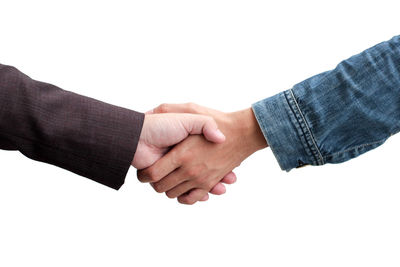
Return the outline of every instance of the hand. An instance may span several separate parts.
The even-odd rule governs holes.
[[[180,142],[186,138],[191,134],[203,134],[206,139],[212,142],[221,143],[225,141],[225,137],[219,129],[214,119],[210,116],[189,114],[150,114],[146,113],[136,152],[132,164],[135,168],[140,169],[148,167],[161,158],[170,148],[172,146]],[[225,192],[225,188],[223,184],[218,184],[210,192],[214,194],[222,194]],[[237,180],[234,174],[230,172],[221,182],[227,183],[233,183]],[[209,198],[207,194],[202,200],[206,200]]]
[[[251,108],[242,111],[231,113],[225,113],[199,106],[194,104],[174,105],[163,104],[154,110],[155,113],[176,112],[194,113],[212,116],[216,121],[221,130],[226,134],[226,140],[222,143],[211,143],[198,136],[189,137],[184,141],[176,146],[161,159],[149,168],[138,171],[138,178],[143,181],[153,180],[153,187],[158,192],[166,192],[167,196],[171,198],[178,197],[179,202],[185,204],[193,204],[203,198],[221,179],[224,175],[240,165],[241,162],[257,150],[267,147],[266,141],[258,125]]]
[[[132,164],[135,168],[140,169],[148,167],[162,157],[168,150],[171,146],[180,142],[186,138],[191,134],[204,134],[205,138],[211,142],[220,143],[225,142],[225,137],[218,127],[214,119],[210,116],[189,114],[171,114],[146,114],[143,125],[137,148]]]

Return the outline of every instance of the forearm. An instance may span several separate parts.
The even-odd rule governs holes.
[[[355,157],[380,145],[389,137],[399,131],[400,127],[400,38],[398,35],[389,41],[381,43],[342,62],[333,70],[319,74],[296,85],[291,89],[254,104],[253,109],[264,135],[276,157],[282,169],[287,170],[306,164],[317,165],[328,163],[339,163]]]
[[[58,166],[116,189],[122,185],[126,174],[133,159],[139,137],[144,115],[133,111],[98,101],[94,99],[69,92],[52,85],[33,80],[12,67],[0,65],[0,148],[18,150],[29,158],[48,163]]]
[[[230,118],[230,122],[226,126],[221,128],[227,132],[228,132],[237,137],[238,142],[237,147],[238,147],[237,151],[245,154],[246,157],[252,154],[257,151],[262,149],[268,146],[268,145],[258,124],[253,111],[251,108],[250,108],[239,111],[233,112],[226,115]]]

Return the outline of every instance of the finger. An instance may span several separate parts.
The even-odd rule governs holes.
[[[202,201],[203,202],[208,200],[209,199],[209,195],[207,193],[203,198],[198,201]]]
[[[221,195],[225,193],[226,191],[226,187],[220,182],[214,186],[210,191],[211,194],[217,195]]]
[[[194,186],[191,181],[186,181],[182,183],[175,187],[174,187],[166,192],[167,196],[170,198],[175,198],[186,193],[192,189],[194,188]]]
[[[205,109],[202,107],[196,104],[192,103],[187,103],[185,104],[162,104],[157,107],[152,111],[155,113],[202,113],[204,114]]]
[[[236,182],[236,175],[232,172],[230,172],[217,184],[210,190],[210,193],[216,195],[221,195],[225,193],[226,193],[226,188],[223,184],[223,183],[228,184],[234,184],[232,183]]]
[[[237,177],[236,177],[235,173],[231,172],[227,174],[220,182],[227,184],[232,184],[236,182],[237,181]]]
[[[147,115],[155,114],[154,113],[154,109],[152,109],[146,112],[144,113]]]
[[[212,117],[203,115],[185,114],[181,121],[182,124],[189,134],[203,134],[205,138],[209,141],[216,143],[220,143],[224,142],[226,138],[222,132],[218,129],[218,125]]]
[[[208,194],[207,191],[201,189],[197,189],[192,190],[187,194],[185,194],[179,197],[178,198],[179,203],[183,204],[192,205],[198,201],[200,201],[204,196]]]
[[[183,170],[181,168],[172,172],[157,182],[153,183],[153,187],[158,193],[166,192],[176,187],[185,182],[189,179]],[[182,193],[184,193],[188,191],[187,189],[186,191]],[[166,195],[170,197],[168,194]],[[172,197],[173,198],[177,196]]]
[[[154,183],[159,181],[175,170],[180,167],[178,162],[179,162],[176,158],[176,153],[174,149],[170,150],[167,154],[157,161],[151,166],[147,168],[143,169],[137,171],[137,176],[139,181],[143,183],[150,182]]]
[[[221,195],[225,193],[226,193],[226,188],[223,184],[223,183],[228,184],[232,184],[236,182],[236,175],[232,172],[230,172],[216,185],[210,190],[210,193],[216,195]]]

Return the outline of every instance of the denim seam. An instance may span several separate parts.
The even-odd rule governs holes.
[[[346,153],[350,151],[351,151],[362,148],[378,144],[383,142],[389,138],[390,137],[388,137],[380,140],[364,144],[363,144],[349,148],[345,150],[333,153],[325,156],[325,158],[331,157]]]
[[[307,134],[304,129],[305,128],[300,125],[301,121],[300,123],[301,118],[297,118],[297,113],[299,112],[295,110],[295,107],[292,99],[293,98],[289,95],[288,90],[284,92],[283,96],[285,99],[285,106],[289,115],[290,119],[293,124],[295,129],[297,132],[299,139],[299,140],[303,147],[306,153],[309,158],[311,166],[312,165],[318,165],[318,159],[315,154],[314,152],[313,154],[312,148],[306,137]]]
[[[288,94],[288,90],[283,93],[283,96],[286,110],[291,121],[298,135],[299,140],[303,147],[305,151],[307,156],[309,157],[310,163],[312,165],[318,165],[317,160],[316,162],[317,159],[311,150],[312,150],[306,138],[306,134],[304,130],[300,125],[298,118],[296,118],[296,112],[293,105],[291,98]]]
[[[294,108],[295,116],[302,130],[305,134],[305,137],[307,144],[310,148],[312,154],[316,160],[317,165],[322,165],[324,164],[324,160],[320,151],[316,143],[315,139],[301,110],[296,100],[292,89],[289,89],[290,95],[288,95],[289,101],[288,100],[289,105],[294,105]]]
[[[272,147],[270,143],[268,140],[267,135],[265,131],[266,128],[267,130],[267,126],[264,121],[264,115],[261,113],[257,112],[256,113],[254,109],[253,112],[260,127],[264,137],[267,143],[277,160],[282,170],[284,170],[283,165],[281,165],[282,160],[279,154],[278,153],[277,154],[273,145]]]

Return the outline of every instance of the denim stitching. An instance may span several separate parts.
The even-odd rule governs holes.
[[[389,135],[389,137],[381,139],[381,140],[376,141],[364,144],[359,145],[354,147],[349,148],[345,150],[333,153],[325,156],[325,158],[331,157],[346,153],[347,152],[362,148],[370,146],[377,144],[382,143],[390,137]]]
[[[289,93],[290,92],[294,102],[303,121],[305,125],[307,131],[310,135],[311,140],[318,154],[320,161],[320,165],[322,165],[324,164],[324,160],[319,149],[318,150],[318,146],[317,146],[313,135],[301,110],[297,102],[293,93],[292,89],[289,89]]]
[[[299,139],[306,153],[310,160],[311,165],[319,165],[317,156],[316,155],[312,148],[310,143],[307,139],[307,134],[301,124],[301,118],[296,117],[298,113],[295,109],[292,98],[289,94],[288,96],[288,90],[284,92],[283,96],[285,99],[285,107],[289,115],[290,119],[294,125],[296,131],[297,131]]]
[[[256,105],[253,105],[252,109],[255,111],[253,112],[255,116],[257,121],[261,127],[260,127],[264,137],[267,143],[277,160],[282,170],[286,170],[285,169],[281,163],[285,162],[284,161],[280,156],[278,153],[276,153],[275,149],[270,143],[268,140],[266,132],[267,126],[265,123],[264,115],[262,112],[258,112],[256,111],[257,107]]]

